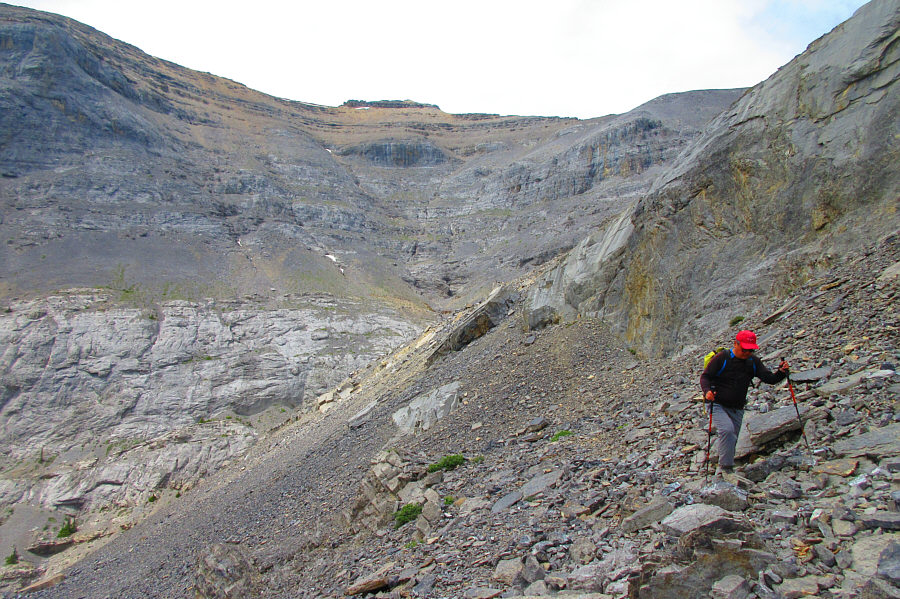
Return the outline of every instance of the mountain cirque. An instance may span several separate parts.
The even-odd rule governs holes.
[[[3,199],[0,233],[5,239],[1,290],[6,296],[78,286],[137,286],[149,293],[192,298],[313,291],[415,300],[421,291],[438,308],[451,293],[470,299],[497,280],[507,280],[575,243],[609,214],[620,211],[622,199],[646,191],[652,178],[713,117],[740,95],[741,90],[697,92],[663,97],[624,115],[591,120],[485,115],[448,115],[432,106],[413,103],[359,103],[331,108],[275,99],[219,77],[197,73],[151,57],[71,20],[8,6],[2,9],[2,130],[0,195]],[[347,277],[341,277],[325,255],[331,253],[345,265]],[[533,235],[536,226],[549,234]]]
[[[389,596],[491,597],[506,594],[604,596],[889,596],[896,591],[896,364],[898,43],[900,11],[894,2],[876,0],[755,88],[669,94],[627,113],[589,120],[444,114],[437,107],[413,102],[350,102],[334,109],[272,98],[234,83],[157,60],[71,20],[8,6],[0,6],[0,234],[5,240],[0,268],[3,462],[1,548],[26,558],[2,573],[9,592],[37,580],[38,596],[328,596],[373,593]],[[701,481],[704,434],[692,421],[697,362],[710,343],[727,341],[737,320],[761,332],[766,351],[790,357],[803,387],[805,429],[817,452],[805,456],[781,388],[755,391],[745,438],[743,479],[707,487]],[[393,530],[394,510],[411,501],[423,509],[415,523]],[[459,452],[467,459],[458,470],[428,473],[427,465]],[[54,538],[68,514],[80,528],[71,538]],[[734,567],[725,577],[716,559]]]

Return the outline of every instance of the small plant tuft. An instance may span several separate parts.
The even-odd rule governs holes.
[[[416,540],[411,540],[411,541],[405,544],[405,548],[410,550],[416,548],[419,544],[420,543]]]
[[[475,456],[470,460],[472,463],[479,464],[484,462],[485,458],[483,455],[479,455]]]
[[[555,442],[565,437],[573,435],[571,431],[564,429],[555,433],[551,438],[551,442]]]
[[[5,565],[14,565],[18,564],[19,560],[19,556],[15,547],[14,547],[11,554],[5,558]]]
[[[439,470],[452,470],[465,462],[465,458],[461,454],[445,455],[441,460],[428,466],[428,473],[435,472]]]
[[[743,321],[744,320],[744,316],[735,316],[730,320],[729,325],[730,326],[734,326]]]
[[[64,538],[68,537],[77,532],[77,527],[73,518],[67,518],[66,522],[62,526],[58,533],[57,538]]]
[[[449,495],[444,497],[443,501],[445,506],[449,506],[453,504],[456,500],[454,496]]]
[[[405,524],[416,519],[421,514],[423,507],[421,504],[415,503],[408,503],[401,508],[401,509],[394,513],[395,529],[398,529]]]
[[[152,494],[147,498],[148,503],[152,503],[156,501],[158,499],[156,495]]]

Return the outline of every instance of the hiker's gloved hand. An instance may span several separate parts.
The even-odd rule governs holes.
[[[713,402],[715,399],[715,395],[713,391],[708,391],[705,395],[705,400],[709,402]]]
[[[786,374],[786,375],[790,373],[789,364],[785,361],[783,359],[779,366],[778,370],[784,374]]]

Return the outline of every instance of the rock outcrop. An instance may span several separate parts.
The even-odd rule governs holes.
[[[685,348],[710,331],[720,330],[760,298],[784,293],[813,276],[842,253],[897,230],[898,164],[897,125],[900,120],[900,94],[897,89],[900,61],[896,39],[900,15],[895,2],[874,1],[861,8],[854,17],[810,45],[808,49],[713,120],[705,130],[655,182],[650,193],[636,204],[628,217],[616,219],[584,241],[557,268],[546,274],[532,293],[528,319],[531,326],[574,314],[597,315],[613,323],[636,348],[656,354]]]
[[[109,506],[137,508],[155,494],[184,492],[228,462],[243,455],[262,434],[316,408],[313,398],[338,384],[347,373],[362,369],[419,331],[393,311],[368,312],[358,303],[314,296],[293,298],[294,307],[275,310],[247,302],[166,302],[151,309],[118,305],[108,293],[81,290],[37,300],[11,303],[0,317],[0,401],[4,476],[0,482],[0,503],[7,506],[24,503],[101,522],[110,522]]]

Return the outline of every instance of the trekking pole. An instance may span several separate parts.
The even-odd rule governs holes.
[[[787,376],[788,386],[795,410],[800,427],[802,435],[806,444],[810,456],[812,456],[812,451],[807,437],[804,429],[803,424],[799,410],[798,404],[790,376]]]
[[[709,473],[709,467],[711,447],[711,440],[713,420],[712,407],[712,402],[709,402],[708,405],[709,419],[708,430],[708,440],[705,464],[705,483],[709,484],[708,483]],[[706,404],[705,397],[703,402]]]

